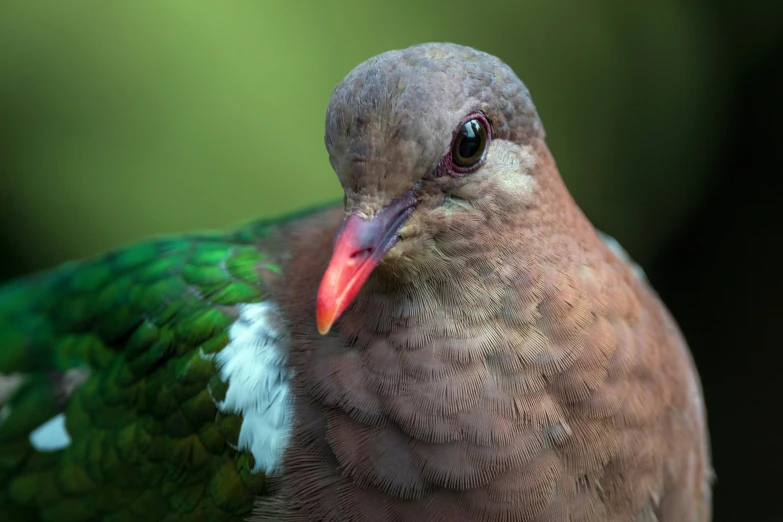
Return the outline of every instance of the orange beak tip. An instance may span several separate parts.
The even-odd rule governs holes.
[[[335,240],[331,259],[321,281],[316,301],[316,322],[319,333],[324,336],[330,331],[334,323],[357,295],[375,267],[387,252],[396,242],[397,233],[411,214],[417,202],[414,188],[394,200],[370,218],[363,217],[356,213],[350,214],[345,220]]]
[[[333,319],[329,315],[323,314],[319,312],[316,318],[317,327],[319,334],[323,336],[328,334],[331,329],[333,323]]]

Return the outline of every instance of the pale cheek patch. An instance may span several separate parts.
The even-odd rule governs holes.
[[[510,199],[518,201],[525,199],[533,192],[535,180],[531,174],[535,166],[535,156],[531,147],[518,145],[509,141],[497,139],[492,141],[486,163],[482,170],[488,171],[491,177],[491,182],[500,188],[500,193],[506,195]]]

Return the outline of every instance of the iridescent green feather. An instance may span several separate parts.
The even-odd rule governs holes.
[[[202,521],[239,520],[251,510],[254,497],[266,493],[266,476],[250,473],[254,465],[251,453],[234,450],[242,418],[218,412],[214,401],[225,395],[225,384],[216,375],[214,358],[204,356],[218,351],[228,343],[228,329],[237,317],[236,305],[263,301],[267,296],[266,277],[278,274],[280,252],[264,251],[264,238],[299,215],[272,222],[256,222],[229,234],[204,234],[142,243],[84,262],[74,263],[0,287],[0,378],[16,383],[4,397],[0,388],[0,520],[107,521],[163,520]],[[71,444],[62,450],[37,452],[28,440],[30,432],[59,413],[64,413]],[[68,375],[80,375],[83,382],[72,391],[63,380]]]

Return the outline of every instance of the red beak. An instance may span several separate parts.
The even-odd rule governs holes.
[[[316,315],[318,331],[323,335],[329,332],[333,324],[356,296],[372,271],[398,240],[398,232],[416,207],[417,199],[411,190],[384,207],[368,220],[353,212],[346,218],[336,237],[332,258],[320,284],[316,306]]]

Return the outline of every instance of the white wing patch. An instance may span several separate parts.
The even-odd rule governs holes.
[[[642,268],[635,262],[633,260],[624,248],[620,245],[618,241],[611,236],[598,230],[596,230],[599,236],[613,253],[622,261],[626,263],[631,269],[636,278],[641,281],[648,282],[646,275]]]
[[[11,415],[11,405],[6,403],[11,396],[25,381],[25,376],[19,373],[9,374],[10,375],[0,374],[0,426]]]
[[[290,408],[290,387],[291,371],[287,368],[288,336],[282,324],[277,307],[271,300],[260,303],[240,305],[240,317],[229,329],[229,343],[217,354],[212,356],[216,361],[221,379],[228,384],[225,400],[216,403],[217,408],[224,413],[241,414],[243,419],[239,435],[237,449],[250,451],[255,459],[254,473],[261,472],[269,474],[279,471],[292,423]]]
[[[60,413],[38,427],[29,434],[29,440],[32,446],[37,450],[43,452],[47,452],[56,451],[68,447],[71,442],[71,438],[68,433],[65,426],[65,415]]]

